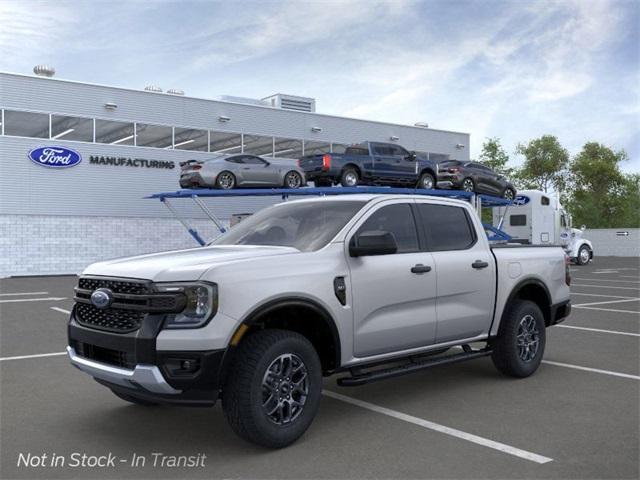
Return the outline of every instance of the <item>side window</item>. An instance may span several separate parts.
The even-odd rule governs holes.
[[[430,251],[439,251],[462,250],[468,249],[475,243],[476,239],[474,231],[467,214],[463,208],[452,206],[418,203],[418,210],[421,218],[424,225]]]
[[[527,219],[526,215],[522,214],[517,214],[519,215],[511,215],[510,218],[510,226],[526,226]]]
[[[548,197],[544,196],[542,196],[541,199],[541,205],[543,205],[545,206],[550,204],[550,199]]]
[[[389,147],[392,151],[391,155],[402,157],[407,157],[410,153],[402,147],[398,146],[392,146],[394,147]]]
[[[395,204],[380,208],[372,214],[358,230],[357,234],[367,231],[385,231],[393,234],[397,243],[398,248],[397,253],[409,253],[418,251],[418,239],[417,230],[411,209],[410,204]]]
[[[258,157],[252,156],[245,156],[242,163],[248,164],[259,165],[264,165],[265,161]]]
[[[225,160],[228,162],[233,163],[237,163],[241,164],[244,163],[243,158],[245,157],[239,156],[233,156],[235,157],[230,157]]]

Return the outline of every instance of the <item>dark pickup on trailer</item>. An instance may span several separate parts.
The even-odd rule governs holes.
[[[401,146],[395,144],[372,142],[365,142],[347,147],[343,154],[329,153],[305,156],[299,160],[299,166],[304,170],[307,180],[313,181],[316,186],[330,186],[338,183],[346,187],[351,187],[359,185],[376,185],[409,186],[428,189],[435,189],[438,170],[437,163],[415,152],[410,152]]]

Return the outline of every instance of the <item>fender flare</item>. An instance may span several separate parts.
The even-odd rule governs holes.
[[[320,315],[329,328],[335,348],[335,364],[337,369],[341,364],[341,349],[340,336],[335,321],[327,309],[318,302],[310,298],[299,296],[288,296],[271,300],[261,304],[251,310],[238,327],[239,328],[243,325],[251,326],[257,324],[259,319],[263,316],[278,309],[285,307],[304,307],[309,308]]]
[[[534,285],[537,287],[541,287],[545,295],[547,302],[547,311],[542,310],[546,322],[550,315],[550,308],[552,304],[552,298],[548,288],[542,280],[532,277],[526,278],[517,283],[512,289],[504,304],[497,331],[493,335],[493,322],[490,328],[490,336],[494,336],[497,335],[502,324],[503,317],[507,307],[518,295],[524,288],[530,285]]]

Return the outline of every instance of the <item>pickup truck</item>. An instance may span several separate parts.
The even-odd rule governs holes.
[[[346,187],[353,187],[359,185],[378,185],[405,186],[429,189],[436,188],[438,169],[437,163],[429,160],[425,156],[410,152],[400,146],[395,144],[371,142],[366,142],[347,147],[344,154],[331,153],[319,154],[302,157],[297,164],[304,170],[307,180],[313,181],[316,187],[330,186],[338,183]]]
[[[564,320],[570,313],[569,272],[563,248],[488,243],[478,214],[465,201],[422,195],[354,195],[288,201],[262,210],[230,229],[205,247],[159,253],[101,262],[89,266],[79,278],[68,328],[70,362],[124,400],[139,405],[168,404],[211,407],[221,398],[224,415],[238,436],[265,447],[278,448],[291,444],[307,430],[318,410],[322,389],[322,377],[340,373],[339,386],[361,385],[443,364],[490,356],[499,371],[511,377],[527,377],[538,369],[545,349],[546,328]]]

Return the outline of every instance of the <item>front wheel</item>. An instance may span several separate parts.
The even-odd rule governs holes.
[[[515,198],[515,194],[514,190],[510,188],[506,188],[504,192],[503,193],[503,198],[507,200],[511,201]]]
[[[585,265],[589,262],[591,257],[589,248],[585,245],[582,245],[579,250],[577,256],[576,261],[578,265]]]
[[[303,182],[302,176],[296,171],[289,171],[285,176],[284,183],[284,187],[292,189],[296,189],[301,187]]]
[[[283,330],[268,329],[255,332],[245,339],[235,352],[222,393],[222,405],[225,416],[233,430],[243,439],[270,448],[281,448],[293,443],[306,431],[315,417],[319,404],[322,386],[322,374],[320,361],[314,348],[304,336],[294,332]]]
[[[546,334],[544,317],[538,305],[530,301],[524,300],[514,300],[507,308],[503,316],[498,335],[492,342],[492,360],[498,370],[508,376],[523,378],[529,376],[535,372],[539,366],[543,356],[546,340]]]
[[[426,173],[422,174],[418,182],[417,188],[427,189],[430,190],[435,188],[435,181],[434,176],[429,173]]]

